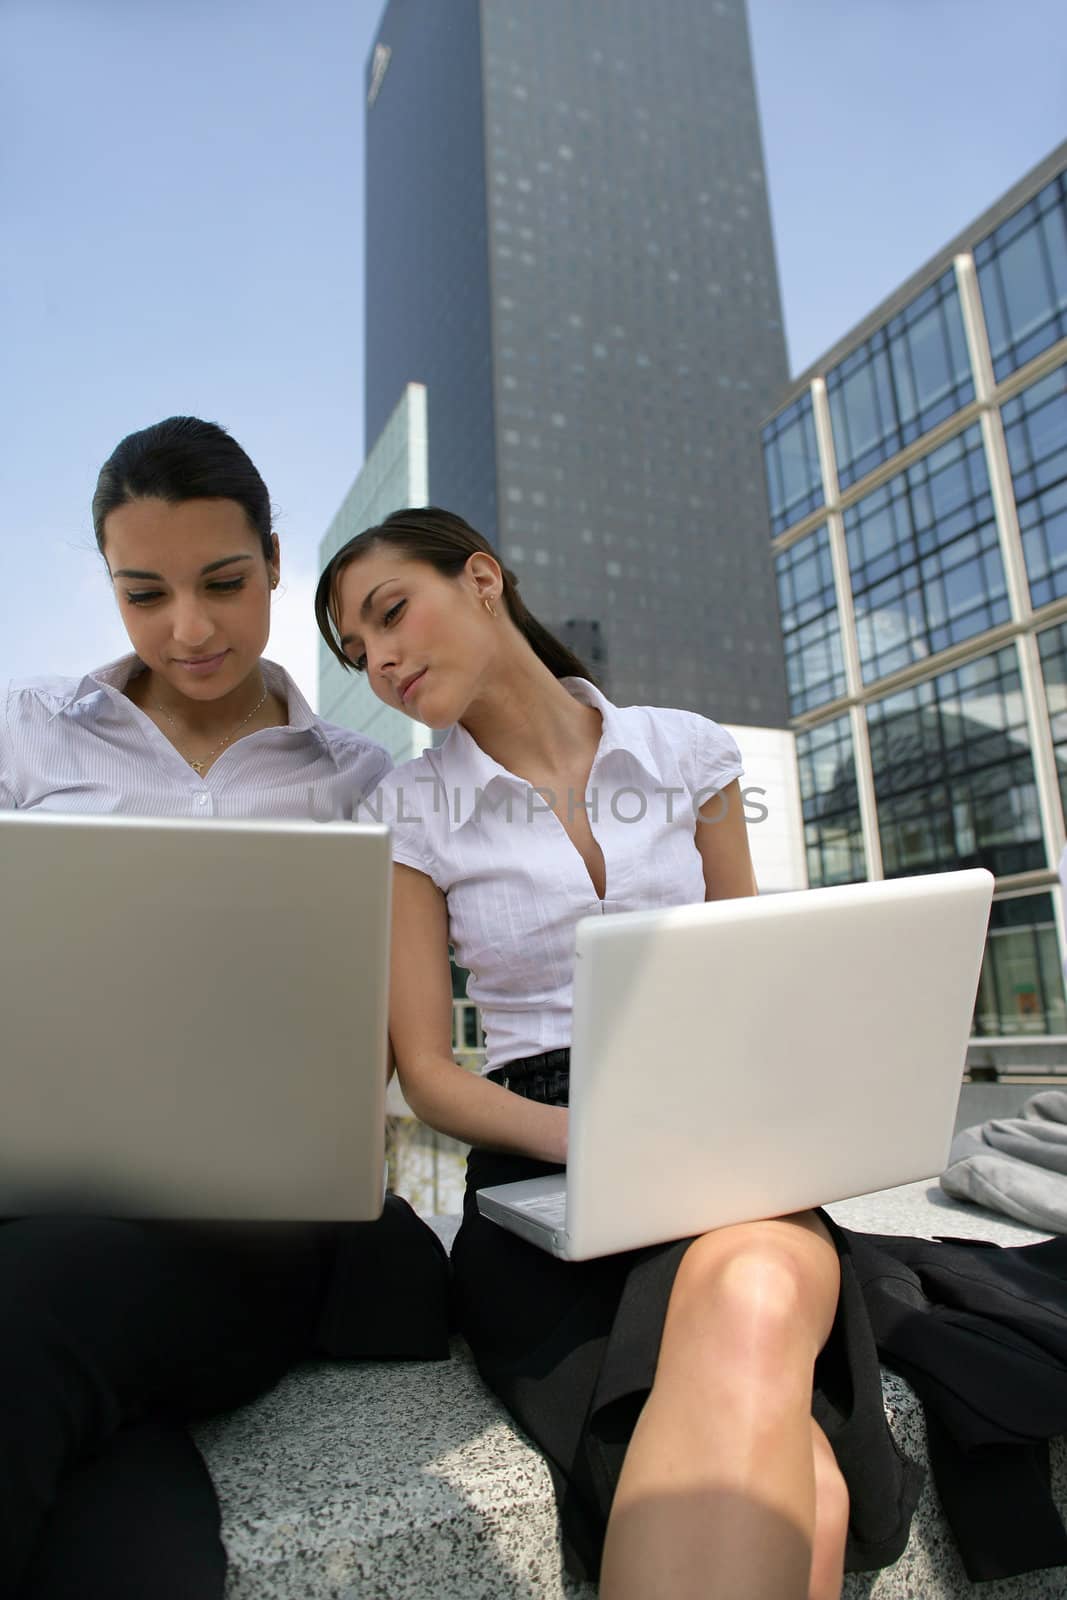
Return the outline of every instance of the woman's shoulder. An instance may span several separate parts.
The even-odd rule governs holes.
[[[419,755],[408,759],[394,766],[389,774],[388,783],[394,790],[405,782],[414,783],[418,778],[427,781],[439,781],[440,765],[438,751],[429,747]]]
[[[395,831],[415,826],[424,827],[427,820],[440,812],[439,795],[443,781],[439,753],[433,749],[427,749],[422,754],[392,767],[383,777],[375,797],[383,813],[383,820],[388,821]]]
[[[392,766],[392,759],[385,747],[365,733],[315,717],[314,727],[333,754],[344,766],[365,763],[376,765],[384,778]]]
[[[379,782],[392,765],[392,758],[383,746],[364,732],[330,722],[313,711],[295,680],[283,666],[266,658],[262,658],[261,667],[266,685],[287,705],[290,727],[311,730],[327,748],[340,769],[357,777],[366,793]]]
[[[736,742],[727,728],[714,719],[700,712],[673,707],[635,705],[616,709],[616,713],[624,719],[632,720],[648,738],[678,748],[687,748],[695,742],[727,742],[736,746]]]
[[[440,801],[441,777],[435,751],[428,750],[386,772],[376,788],[360,806],[357,820],[386,823],[391,830],[393,861],[428,875],[440,888],[443,884],[440,866],[440,820],[444,811]]]
[[[59,749],[61,738],[55,731],[62,726],[61,713],[76,702],[82,680],[52,676],[33,678],[13,678],[0,683],[0,810],[7,810],[22,804],[27,765],[43,751]]]
[[[623,717],[632,717],[635,730],[640,729],[655,755],[676,762],[686,784],[692,788],[722,787],[741,775],[743,768],[740,748],[732,732],[720,723],[702,713],[673,707],[634,706],[623,709]]]
[[[78,677],[55,674],[45,674],[12,678],[0,687],[0,707],[7,707],[9,724],[37,717],[51,718],[58,713],[75,710],[84,704],[90,707],[97,706],[111,691],[123,691],[132,674],[141,668],[138,658],[131,653],[85,672]]]
[[[52,716],[74,702],[85,679],[53,675],[43,675],[35,677],[14,677],[7,680],[0,691],[0,703],[6,710],[9,729],[28,719],[40,716]]]

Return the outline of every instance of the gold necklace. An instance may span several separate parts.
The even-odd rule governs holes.
[[[268,690],[265,686],[262,697],[242,721],[211,749],[205,757],[199,760],[194,760],[179,752],[198,775],[202,776],[206,766],[225,745],[233,740],[262,707],[268,696]],[[180,736],[180,731],[174,718],[160,703],[156,702],[156,708],[167,720]]]

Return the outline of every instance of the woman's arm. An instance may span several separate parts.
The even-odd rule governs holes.
[[[740,784],[736,779],[717,794],[700,810],[696,827],[696,844],[702,860],[706,901],[756,895],[758,891],[749,848]]]
[[[518,1096],[456,1064],[452,1055],[452,995],[446,902],[428,875],[401,864],[394,866],[390,1010],[390,1036],[405,1100],[420,1119],[444,1133],[470,1144],[518,1153],[561,1165],[566,1160],[567,1114],[565,1109],[547,1106]]]

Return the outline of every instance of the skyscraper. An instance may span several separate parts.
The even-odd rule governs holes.
[[[595,663],[613,698],[685,706],[734,722],[784,725],[787,707],[757,428],[788,378],[744,0],[565,0],[389,0],[366,72],[366,429],[370,449],[411,381],[427,386],[428,498],[465,516],[495,543],[532,610]]]

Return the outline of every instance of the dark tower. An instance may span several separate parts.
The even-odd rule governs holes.
[[[744,0],[569,0],[558,5],[509,0],[389,0],[367,69],[366,424],[369,448],[410,380],[428,386],[429,499],[462,513],[496,543],[533,610],[575,642],[596,641],[601,679],[615,699],[677,705],[735,722],[785,725],[786,703],[759,434],[788,377]]]

